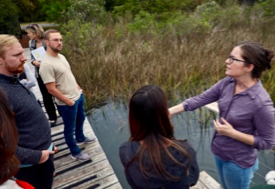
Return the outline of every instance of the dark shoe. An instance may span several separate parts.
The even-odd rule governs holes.
[[[50,123],[51,127],[55,126],[56,124],[56,120],[50,120]]]

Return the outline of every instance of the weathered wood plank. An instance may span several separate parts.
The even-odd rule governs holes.
[[[121,185],[117,183],[114,184],[103,189],[122,189]]]
[[[201,173],[200,171],[199,181],[196,186],[192,187],[192,189],[221,189],[220,186],[220,184],[204,171],[202,171]]]
[[[105,167],[107,168],[102,169],[96,173],[90,172],[90,174],[80,175],[82,176],[82,180],[86,180],[83,183],[76,179],[72,181],[73,180],[71,180],[64,185],[58,188],[67,188],[65,187],[72,188],[88,188],[92,186],[99,185],[98,187],[101,188],[103,188],[107,186],[113,185],[117,183],[117,179],[115,175],[113,174],[112,173],[110,167]]]

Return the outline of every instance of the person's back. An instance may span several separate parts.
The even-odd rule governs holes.
[[[128,181],[132,188],[142,189],[147,188],[149,189],[154,188],[179,188],[183,189],[188,188],[196,183],[198,178],[198,166],[196,160],[196,154],[194,150],[187,141],[177,141],[178,144],[189,153],[192,158],[191,161],[188,176],[186,172],[186,167],[180,166],[168,157],[166,153],[162,150],[161,152],[162,162],[167,172],[174,176],[179,177],[179,180],[175,181],[167,179],[164,175],[158,175],[153,171],[150,159],[146,153],[144,157],[144,161],[145,169],[152,170],[150,177],[145,177],[141,172],[139,163],[136,161],[129,165],[127,170],[125,173]],[[120,155],[121,161],[126,168],[127,165],[135,155],[141,145],[135,141],[127,141],[121,145],[120,150]],[[172,156],[179,162],[184,165],[188,164],[188,158],[176,149],[172,147],[167,147]]]
[[[149,85],[143,87],[136,92],[135,92],[130,101],[129,120],[131,135],[130,140],[122,144],[119,150],[121,161],[124,167],[127,180],[130,186],[135,189],[148,188],[148,189],[161,188],[187,188],[196,184],[199,176],[199,170],[196,159],[196,154],[194,150],[186,140],[175,140],[173,133],[173,127],[170,122],[168,114],[168,101],[162,90],[158,87],[153,85]]]

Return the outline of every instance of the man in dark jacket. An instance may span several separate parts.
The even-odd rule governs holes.
[[[48,189],[52,187],[54,167],[53,160],[53,155],[50,128],[49,123],[44,113],[35,98],[34,94],[24,87],[19,81],[15,75],[24,71],[24,64],[26,60],[23,54],[23,49],[21,45],[18,41],[15,36],[9,35],[0,35],[0,88],[6,93],[10,107],[14,113],[19,135],[19,141],[16,153],[21,163],[20,170],[16,177],[21,180],[28,182],[36,188],[43,189]]]

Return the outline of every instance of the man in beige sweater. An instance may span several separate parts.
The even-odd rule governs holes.
[[[54,96],[57,104],[57,107],[63,119],[64,125],[64,134],[66,142],[71,152],[71,158],[81,161],[85,161],[91,159],[87,153],[82,153],[77,144],[90,143],[95,141],[95,137],[85,137],[83,131],[83,126],[85,118],[84,103],[84,98],[81,89],[77,83],[75,78],[71,70],[69,63],[63,55],[58,53],[62,50],[63,45],[62,36],[58,30],[51,29],[44,32],[44,40],[47,46],[47,50],[46,54],[42,60],[39,72],[48,90],[48,92]],[[75,133],[75,139],[73,138]]]

